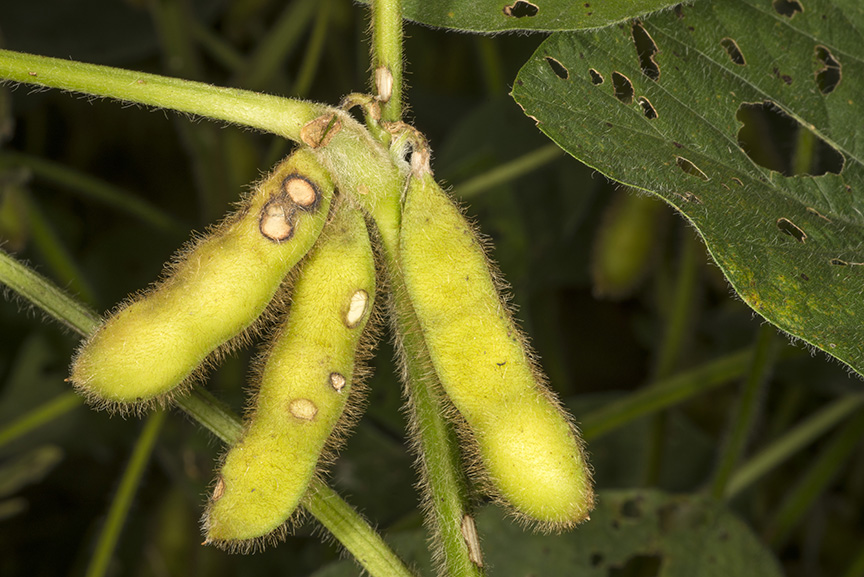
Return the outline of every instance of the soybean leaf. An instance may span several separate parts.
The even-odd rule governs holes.
[[[590,521],[573,531],[557,535],[530,534],[503,515],[499,508],[487,505],[478,512],[476,522],[484,550],[484,564],[498,577],[519,577],[527,575],[561,575],[602,576],[618,574],[655,575],[659,577],[719,577],[728,575],[770,577],[782,575],[779,565],[746,524],[726,509],[723,504],[701,495],[671,495],[654,490],[639,491],[602,491]],[[421,552],[424,536],[420,530],[394,535],[393,543],[403,556],[424,569],[429,565]],[[313,577],[334,577],[353,575],[357,572],[347,561],[339,561],[315,573]]]
[[[592,32],[557,34],[548,38],[520,71],[512,95],[543,132],[571,154],[614,180],[654,192],[684,214],[695,226],[737,293],[757,312],[783,330],[842,360],[860,373],[864,373],[864,342],[860,328],[864,305],[860,297],[864,288],[864,140],[859,129],[864,112],[864,40],[864,7],[851,0],[730,0],[680,7],[639,24],[621,25]]]
[[[407,19],[431,26],[478,33],[514,31],[558,31],[597,28],[626,20],[671,7],[679,2],[669,0],[451,0],[447,1],[403,0],[403,15]]]

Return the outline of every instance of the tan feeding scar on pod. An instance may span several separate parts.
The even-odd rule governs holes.
[[[262,209],[259,224],[259,228],[263,236],[276,242],[282,242],[289,239],[293,233],[293,225],[291,221],[292,211],[286,211],[285,204],[280,198],[274,198],[267,203]]]
[[[300,176],[295,175],[286,179],[283,185],[284,190],[288,196],[292,200],[298,205],[304,208],[312,207],[316,202],[318,198],[318,192],[315,186],[308,180]]]
[[[344,376],[339,373],[335,372],[330,374],[329,381],[330,379],[330,384],[335,391],[340,392],[342,391],[346,384],[346,380]]]
[[[354,328],[364,317],[368,305],[369,297],[368,293],[362,289],[357,291],[351,296],[348,311],[345,317],[345,323],[348,328]]]
[[[293,416],[299,419],[308,420],[310,421],[314,419],[317,414],[318,410],[317,406],[311,401],[307,399],[301,398],[290,401],[289,410]]]

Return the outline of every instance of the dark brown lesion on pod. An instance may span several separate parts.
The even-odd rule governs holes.
[[[317,208],[321,196],[319,188],[309,179],[298,174],[293,174],[284,179],[282,186],[282,191],[284,195],[303,210],[313,211]]]
[[[270,199],[261,210],[259,220],[259,229],[262,235],[272,241],[278,243],[284,242],[288,240],[293,236],[294,230],[293,216],[295,211],[294,206],[284,195],[281,194]]]
[[[330,385],[335,391],[340,393],[347,384],[346,378],[341,374],[337,372],[332,372],[329,376],[329,381]]]

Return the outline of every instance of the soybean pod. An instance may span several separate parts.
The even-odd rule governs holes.
[[[467,427],[477,453],[486,485],[497,498],[513,507],[520,517],[538,521],[550,528],[564,528],[585,519],[593,506],[591,477],[576,430],[546,385],[497,290],[486,255],[471,226],[427,171],[412,175],[404,197],[399,256],[407,292],[418,319],[435,370],[443,388]]]
[[[237,212],[229,216],[208,234],[180,252],[174,263],[167,266],[164,279],[152,290],[130,300],[109,317],[79,349],[72,363],[70,382],[91,401],[122,409],[129,403],[162,401],[190,377],[211,353],[250,327],[266,308],[286,275],[315,243],[326,220],[334,188],[329,175],[307,150],[299,150],[278,165],[246,198]]]
[[[225,455],[205,517],[206,541],[231,549],[243,549],[256,543],[254,539],[271,534],[276,539],[282,536],[280,529],[296,509],[318,467],[335,444],[333,435],[348,426],[343,413],[356,386],[355,356],[363,349],[361,337],[371,313],[375,295],[375,265],[365,222],[361,212],[340,202],[316,247],[302,266],[292,296],[287,319],[272,343],[260,376],[260,384],[254,410],[247,420],[243,436]]]

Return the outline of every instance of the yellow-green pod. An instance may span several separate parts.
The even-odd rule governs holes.
[[[167,267],[165,279],[152,290],[120,307],[79,349],[72,364],[70,381],[91,400],[114,406],[162,399],[187,379],[212,352],[251,326],[267,307],[286,275],[308,251],[317,239],[327,217],[334,187],[328,174],[307,150],[299,150],[278,165],[247,197],[238,211],[228,217],[210,233],[181,252],[175,263]]]
[[[612,200],[594,239],[591,273],[595,296],[617,300],[631,295],[650,270],[654,256],[659,248],[662,202],[650,196],[620,189]]]
[[[489,486],[521,515],[553,527],[564,527],[585,519],[593,505],[592,485],[580,438],[545,384],[527,351],[526,344],[499,295],[484,252],[470,225],[429,173],[412,177],[405,196],[400,239],[400,260],[407,291],[415,311],[436,372],[443,388],[467,425],[474,440]]]
[[[279,331],[266,357],[254,410],[246,424],[243,436],[225,455],[204,520],[207,542],[230,548],[245,548],[250,541],[277,531],[295,511],[317,469],[321,456],[337,427],[352,391],[355,377],[355,360],[363,331],[371,312],[375,293],[375,265],[365,222],[361,213],[343,202],[337,207],[318,244],[302,266],[294,288],[286,322]]]

